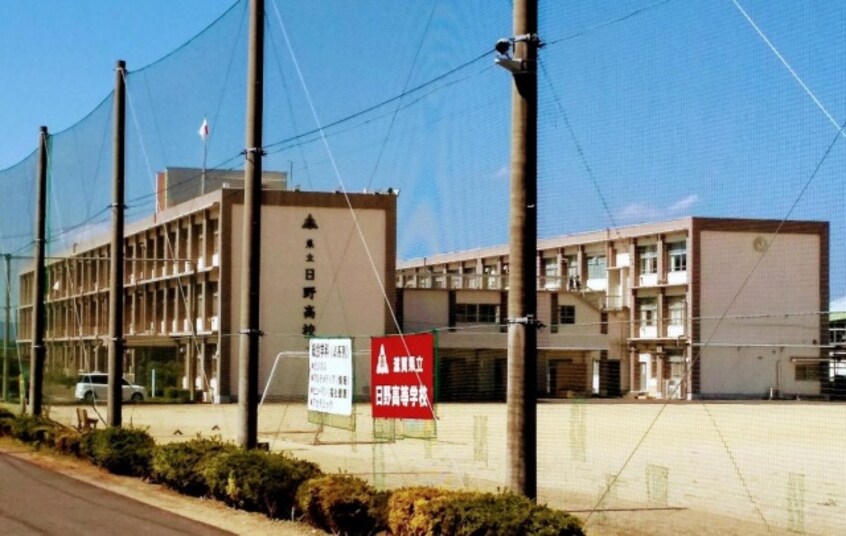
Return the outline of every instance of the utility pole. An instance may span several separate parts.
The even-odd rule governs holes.
[[[124,242],[125,124],[125,85],[126,65],[123,60],[118,60],[116,67],[114,102],[113,169],[113,193],[109,309],[109,325],[108,370],[107,421],[109,426],[118,427],[122,426],[122,387],[125,341],[123,336],[124,306]]]
[[[46,351],[44,344],[45,318],[45,285],[46,211],[48,151],[48,133],[46,125],[40,128],[40,137],[37,174],[35,232],[34,273],[34,281],[32,297],[33,308],[31,358],[30,363],[30,414],[34,416],[40,416],[42,409],[43,379],[45,355]]]
[[[250,21],[248,55],[246,128],[245,139],[246,143],[245,156],[243,231],[241,289],[241,335],[239,351],[239,376],[238,397],[239,423],[237,442],[246,449],[254,449],[257,445],[258,371],[259,359],[259,339],[261,335],[259,324],[261,203],[261,183],[263,150],[262,145],[264,23],[264,0],[250,0]]]
[[[537,35],[537,0],[514,0],[513,22],[515,37],[497,42],[497,63],[513,74],[512,101],[512,116],[509,269],[507,360],[507,488],[534,500],[537,495],[537,331],[540,327],[536,316],[536,308],[537,178],[537,51],[541,44]]]
[[[197,310],[197,264],[191,261],[191,274],[189,279],[188,306],[188,316],[191,324],[190,337],[186,349],[186,374],[188,381],[189,398],[192,402],[196,401],[197,352],[197,330],[196,326]]]
[[[10,303],[11,291],[11,254],[4,253],[6,282],[5,303],[4,332],[3,366],[2,371],[2,398],[3,402],[9,402],[8,389],[9,363],[10,318],[10,313],[11,307]]]

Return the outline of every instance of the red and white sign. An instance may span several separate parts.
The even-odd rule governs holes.
[[[372,338],[371,347],[371,403],[373,418],[434,419],[434,336],[429,333],[412,335],[377,337]]]

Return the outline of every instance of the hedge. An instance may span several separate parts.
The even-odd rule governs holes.
[[[497,536],[503,534],[517,534],[529,536],[580,536],[584,534],[579,521],[565,512],[554,510],[546,506],[536,504],[527,498],[509,493],[499,494],[442,490],[424,487],[420,488],[408,488],[394,492],[389,500],[389,528],[395,536],[422,536],[432,534],[448,534],[458,536]]]
[[[294,506],[297,489],[306,481],[322,474],[317,465],[310,462],[295,459],[285,454],[253,450],[246,451],[239,450],[231,452],[224,452],[212,458],[203,470],[206,483],[213,497],[217,498],[232,506],[247,510],[262,512],[272,518],[288,516]]]
[[[387,526],[387,493],[377,491],[362,479],[343,474],[334,474],[319,477],[309,480],[302,485],[297,494],[297,503],[307,522],[314,526],[333,534],[364,535],[374,534]]]
[[[91,460],[94,464],[104,468],[115,474],[144,477],[149,476],[155,443],[151,436],[144,430],[133,428],[119,428],[112,427],[100,430],[93,430],[82,435],[80,446],[80,455]]]
[[[152,480],[184,494],[196,496],[204,496],[210,492],[203,473],[210,460],[221,453],[232,452],[238,449],[234,444],[226,443],[216,440],[199,438],[184,442],[157,445],[153,455],[151,476]]]

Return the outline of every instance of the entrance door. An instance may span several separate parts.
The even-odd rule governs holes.
[[[654,392],[656,387],[656,381],[653,376],[652,355],[648,353],[639,354],[639,368],[640,374],[639,391],[644,392]]]
[[[598,360],[593,360],[592,365],[592,395],[600,395],[600,380],[601,376],[600,361]]]

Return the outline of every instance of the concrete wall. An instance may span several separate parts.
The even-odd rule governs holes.
[[[773,239],[769,233],[702,231],[700,246],[701,291],[700,296],[701,333],[700,342],[705,345],[701,359],[701,396],[718,395],[763,396],[776,387],[788,394],[819,394],[819,382],[795,381],[795,365],[789,361],[791,357],[818,357],[820,326],[820,236],[813,234],[782,234]]]
[[[393,274],[385,274],[386,256],[387,215],[383,209],[358,209],[355,214],[368,245],[365,249],[347,208],[296,206],[265,206],[262,213],[261,279],[261,328],[265,333],[261,340],[259,391],[264,391],[276,357],[281,352],[289,352],[281,360],[268,391],[270,397],[300,397],[306,395],[308,338],[302,334],[304,324],[315,324],[315,336],[352,336],[355,359],[355,392],[359,394],[369,388],[369,359],[370,337],[385,334],[385,297],[378,281],[393,285]],[[237,334],[240,329],[239,311],[241,295],[240,284],[243,265],[240,226],[234,225],[232,236],[232,268],[230,273],[232,316],[231,333]],[[232,359],[230,377],[233,395],[237,394],[239,336],[235,335],[228,340]],[[243,205],[232,205],[232,222],[242,221]],[[311,214],[319,229],[304,229],[303,224]],[[303,295],[305,287],[315,287],[314,300]],[[313,305],[315,318],[305,318],[304,310]],[[313,280],[306,279],[308,269],[314,269]],[[313,241],[313,249],[307,246],[309,240]]]

